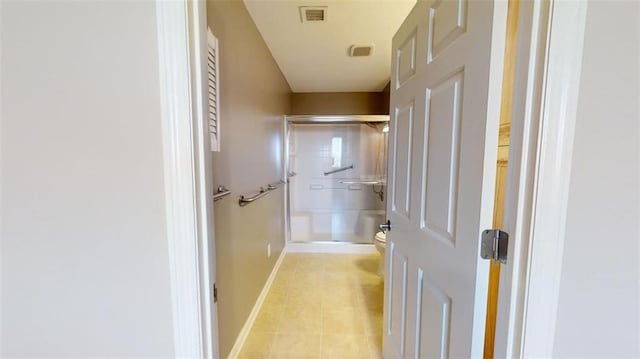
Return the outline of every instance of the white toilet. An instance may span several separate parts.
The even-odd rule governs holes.
[[[382,231],[378,231],[374,237],[374,241],[377,251],[380,253],[381,257],[378,269],[378,275],[384,278],[385,260],[386,235],[386,233]]]

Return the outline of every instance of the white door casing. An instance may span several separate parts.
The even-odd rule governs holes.
[[[206,49],[206,21],[203,2],[174,1],[170,2],[159,0],[155,2],[158,34],[158,53],[160,77],[165,194],[168,244],[173,310],[175,357],[188,358],[218,358],[216,307],[212,299],[212,284],[215,279],[215,256],[214,252],[211,165],[208,143],[205,109],[204,75],[203,68],[206,58],[202,49]]]
[[[220,146],[220,127],[219,116],[216,117],[216,131],[213,137],[211,133],[209,112],[208,69],[208,35],[205,2],[186,2],[188,14],[189,27],[189,55],[191,75],[191,81],[193,121],[194,152],[197,216],[199,244],[198,250],[199,254],[202,343],[204,352],[203,356],[207,358],[217,358],[219,354],[218,338],[217,305],[214,296],[214,287],[216,280],[216,261],[214,207],[213,164],[211,151]],[[218,89],[216,103],[220,102]],[[216,84],[219,89],[219,79]],[[211,143],[215,140],[215,146]]]
[[[537,1],[523,2],[521,9],[518,57],[516,68],[517,76],[511,137],[509,184],[504,222],[507,230],[512,234],[507,265],[502,267],[496,330],[495,357],[552,357],[561,270],[573,143],[582,60],[583,43],[588,1]]]
[[[510,234],[507,263],[501,264],[498,307],[497,311],[494,353],[495,358],[521,357],[522,313],[523,299],[528,247],[527,242],[531,226],[534,181],[537,157],[538,119],[540,115],[544,79],[548,21],[550,3],[542,0],[521,2],[519,12],[515,72],[514,93],[510,139],[508,185],[503,222],[504,230]]]
[[[481,261],[479,254],[481,230],[491,227],[493,207],[502,71],[506,25],[507,3],[502,2],[449,0],[445,1],[419,1],[393,38],[391,97],[390,153],[388,170],[389,188],[387,214],[392,226],[387,236],[384,328],[384,356],[389,358],[464,357],[482,356],[488,276],[488,262]]]

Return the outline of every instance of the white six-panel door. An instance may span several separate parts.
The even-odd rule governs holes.
[[[484,330],[488,267],[479,257],[479,241],[481,230],[491,227],[496,160],[502,66],[506,18],[506,2],[448,0],[442,1],[419,1],[393,39],[391,94],[390,156],[388,169],[389,191],[387,214],[392,226],[387,236],[384,329],[384,358],[439,358],[481,356]]]

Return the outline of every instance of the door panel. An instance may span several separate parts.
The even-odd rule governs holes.
[[[500,61],[491,58],[492,47],[504,40],[504,26],[493,27],[493,21],[505,21],[497,4],[487,1],[444,0],[418,2],[393,39],[394,52],[392,70],[390,145],[391,152],[388,177],[391,198],[386,209],[393,228],[387,235],[387,258],[383,349],[385,358],[463,357],[481,356],[485,316],[474,315],[476,307],[485,308],[488,267],[479,261],[479,236],[483,228],[491,226],[498,127],[498,118],[492,109],[499,106],[499,82],[493,79],[494,73],[501,74]]]
[[[408,220],[410,217],[411,192],[410,194],[411,180],[411,165],[412,142],[410,139],[412,138],[414,110],[414,103],[412,101],[401,108],[397,109],[394,124],[394,135],[395,139],[394,144],[394,176],[396,185],[394,186],[392,203],[394,212],[404,217]]]
[[[429,279],[425,277],[423,269],[418,267],[417,278],[418,297],[416,302],[418,313],[417,317],[416,336],[418,339],[416,347],[417,358],[447,358],[450,339],[450,317],[451,299]]]
[[[426,193],[423,209],[424,228],[436,237],[450,244],[455,246],[455,226],[456,218],[460,131],[460,111],[461,107],[463,72],[458,72],[437,86],[433,90],[427,89],[428,97],[428,115],[426,119],[427,140],[425,144],[426,154],[425,189]]]
[[[452,1],[439,1],[433,4],[429,10],[430,24],[431,28],[428,34],[429,43],[428,50],[428,62],[430,62],[445,48],[456,40],[459,36],[465,32],[466,24],[466,9],[467,1],[458,0]]]
[[[417,42],[416,35],[416,30],[415,30],[409,34],[407,38],[403,40],[403,44],[398,48],[397,55],[397,67],[396,71],[397,77],[396,84],[396,88],[398,88],[414,75],[416,71],[416,46]]]
[[[388,304],[387,313],[389,313],[389,318],[387,328],[387,334],[392,342],[396,350],[393,356],[400,357],[404,357],[405,353],[406,310],[407,266],[407,259],[396,251],[392,243],[389,249],[391,259],[389,264],[390,274],[387,285],[392,288],[388,293],[390,297],[387,302]]]

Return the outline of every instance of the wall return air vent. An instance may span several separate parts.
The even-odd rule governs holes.
[[[301,19],[301,23],[313,23],[326,22],[327,18],[327,6],[312,6],[314,7],[306,6],[299,7]]]

